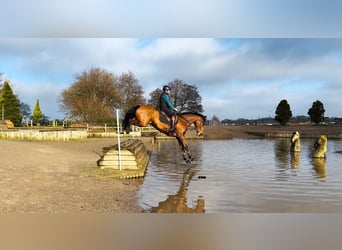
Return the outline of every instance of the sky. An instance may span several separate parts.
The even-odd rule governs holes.
[[[143,88],[145,98],[149,98],[150,92],[175,79],[179,79],[189,84],[196,85],[201,96],[205,114],[211,119],[215,114],[220,120],[226,119],[273,117],[278,103],[285,98],[290,105],[293,115],[306,115],[313,102],[320,99],[326,110],[325,115],[331,117],[342,117],[342,107],[339,96],[341,92],[342,32],[341,28],[342,18],[340,14],[342,2],[338,0],[303,0],[299,1],[247,0],[148,0],[144,1],[130,0],[100,0],[46,1],[36,0],[26,1],[12,0],[3,2],[1,6],[2,21],[0,25],[0,71],[5,79],[9,80],[14,91],[22,101],[30,105],[32,110],[38,97],[42,111],[47,117],[62,119],[65,115],[59,111],[58,99],[61,91],[71,86],[77,75],[93,67],[97,67],[108,70],[118,75],[130,71],[134,74]]]
[[[145,98],[149,99],[149,93],[176,79],[182,80],[186,83],[196,86],[202,99],[205,114],[210,118],[215,115],[221,120],[226,119],[273,117],[277,106],[282,99],[286,99],[290,105],[293,115],[306,115],[313,102],[320,99],[326,110],[325,116],[342,117],[341,95],[342,91],[342,39],[288,38],[182,38],[0,38],[0,71],[3,79],[9,80],[12,88],[21,101],[30,105],[32,111],[37,98],[43,113],[51,118],[63,119],[64,115],[59,109],[58,99],[61,91],[71,86],[77,75],[93,67],[97,67],[108,70],[117,75],[130,71],[134,74],[143,88]]]

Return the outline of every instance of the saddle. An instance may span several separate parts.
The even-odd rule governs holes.
[[[161,122],[169,125],[171,120],[171,119],[165,112],[161,111],[160,110],[160,114],[159,119]],[[175,126],[178,122],[178,117],[179,116],[175,115],[176,119],[175,120]]]

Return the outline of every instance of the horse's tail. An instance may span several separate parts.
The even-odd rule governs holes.
[[[136,105],[138,106],[135,106],[130,109],[126,112],[125,117],[122,124],[123,130],[125,130],[127,134],[130,132],[129,128],[130,122],[129,124],[130,119],[134,118],[135,116],[136,111],[140,106],[141,105]]]

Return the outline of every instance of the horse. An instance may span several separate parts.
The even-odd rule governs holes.
[[[130,125],[135,125],[141,127],[145,127],[150,124],[159,131],[163,133],[168,136],[176,137],[180,147],[183,154],[183,158],[187,163],[191,163],[194,159],[189,150],[187,143],[185,139],[185,135],[190,125],[194,124],[198,136],[202,136],[204,132],[204,123],[206,119],[206,116],[196,113],[189,112],[181,113],[176,115],[175,132],[169,132],[170,127],[170,123],[166,115],[165,115],[160,112],[154,107],[150,105],[138,105],[133,107],[126,112],[124,120],[122,124],[123,128],[126,132],[128,134],[130,130]]]

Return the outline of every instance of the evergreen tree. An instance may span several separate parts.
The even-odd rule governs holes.
[[[292,112],[290,108],[290,106],[287,101],[288,100],[282,99],[284,100],[281,100],[277,107],[275,114],[276,114],[275,119],[276,121],[280,123],[280,125],[286,125],[288,121],[289,121],[292,116]]]
[[[20,107],[20,102],[19,100],[13,92],[10,86],[8,81],[5,81],[2,87],[0,97],[0,107],[1,119],[3,116],[5,120],[11,120],[15,126],[19,126],[21,123],[22,119],[22,115]]]
[[[39,100],[37,99],[34,109],[33,114],[33,122],[38,125],[40,125],[41,122],[43,118],[43,114],[40,108]]]
[[[308,110],[308,114],[310,117],[311,121],[312,121],[316,124],[318,124],[324,120],[324,116],[325,110],[323,104],[323,103],[318,100],[317,99],[314,103],[313,101],[312,107]]]

